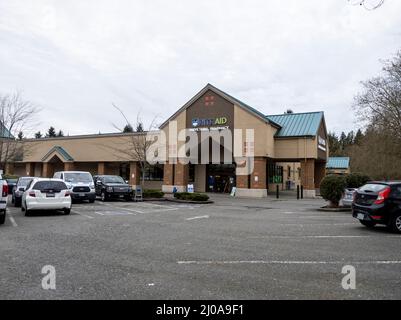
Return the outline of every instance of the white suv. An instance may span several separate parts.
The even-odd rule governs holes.
[[[61,171],[54,174],[53,178],[63,180],[66,184],[71,193],[72,200],[89,200],[90,203],[92,203],[96,200],[95,186],[92,175],[88,172],[78,171]]]

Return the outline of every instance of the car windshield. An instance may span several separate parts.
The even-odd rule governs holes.
[[[363,186],[359,189],[359,191],[366,192],[375,192],[373,193],[379,192],[383,190],[389,186],[382,184],[367,184]]]
[[[16,183],[17,181],[17,179],[7,179],[6,181],[9,183]]]
[[[81,173],[78,172],[74,173],[65,173],[65,181],[68,182],[74,182],[72,183],[82,182],[87,183],[92,182],[92,176],[88,173]]]
[[[36,182],[32,189],[34,190],[38,190],[42,192],[46,191],[61,192],[59,191],[64,190],[68,189],[65,183],[60,181],[38,181],[40,182]]]
[[[24,187],[27,186],[30,181],[32,181],[32,178],[22,178],[18,180],[18,186]]]
[[[112,183],[121,184],[125,184],[125,181],[121,178],[123,177],[117,176],[106,176],[104,179],[105,183]]]

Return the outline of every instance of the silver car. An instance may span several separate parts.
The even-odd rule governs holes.
[[[354,194],[357,189],[353,188],[349,188],[345,189],[344,195],[341,201],[342,201],[342,205],[346,207],[350,207],[352,206]]]

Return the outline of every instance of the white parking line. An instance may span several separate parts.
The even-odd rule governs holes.
[[[13,227],[18,227],[18,226],[14,218],[9,214],[9,219]]]
[[[349,222],[351,223],[318,223],[304,224],[290,223],[282,224],[280,225],[287,226],[297,226],[301,227],[308,226],[314,226],[312,227],[319,226],[338,226],[353,225],[357,225],[357,223],[353,223]]]
[[[274,236],[261,236],[249,237],[249,239],[280,239],[323,239],[328,238],[326,239],[347,238],[397,238],[401,239],[401,236],[392,235],[383,235],[377,236],[363,235],[357,236],[359,235],[352,236],[354,235],[314,235],[292,236],[276,236],[272,235]]]
[[[401,260],[389,261],[355,261],[351,262],[343,261],[289,261],[283,260],[285,261],[275,260],[239,260],[235,261],[177,261],[177,264],[184,265],[224,265],[247,264],[267,264],[274,265],[276,264],[281,265],[285,264],[292,265],[313,265],[326,264],[324,265],[333,264],[338,264],[343,265],[350,264],[354,265],[359,264],[365,264],[363,265],[372,264],[380,265],[385,264],[392,265],[397,265],[401,264]]]
[[[207,215],[203,216],[198,216],[190,218],[185,219],[188,221],[199,219],[207,219],[210,217]]]
[[[84,214],[74,210],[73,210],[70,212],[77,214],[81,216],[83,216],[90,219],[94,219],[94,217]]]
[[[114,209],[122,210],[131,211],[137,213],[143,213],[145,212],[140,210],[129,208],[121,207],[117,207],[110,204],[102,203],[104,205],[110,207]]]

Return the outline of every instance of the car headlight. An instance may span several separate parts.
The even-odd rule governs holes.
[[[113,187],[107,187],[107,192],[113,192]]]
[[[92,183],[89,185],[90,189],[94,189],[95,187],[96,186]]]

